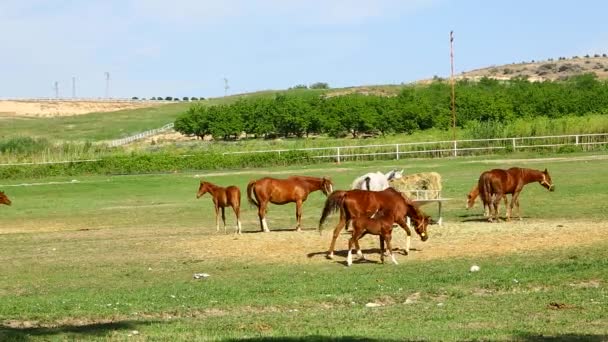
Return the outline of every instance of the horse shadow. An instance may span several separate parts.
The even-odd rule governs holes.
[[[28,341],[34,338],[41,338],[46,339],[50,336],[55,335],[62,335],[67,334],[70,339],[81,340],[79,339],[102,338],[112,332],[121,331],[126,334],[132,331],[136,331],[143,326],[159,323],[161,321],[124,321],[101,323],[94,323],[83,325],[72,325],[68,324],[55,327],[12,327],[4,324],[0,324],[0,340],[5,341]]]
[[[362,249],[363,254],[367,256],[370,255],[377,255],[379,256],[381,252],[380,248],[370,248],[368,249]],[[327,251],[319,251],[317,252],[306,253],[308,258],[312,258],[318,256],[326,256]],[[348,254],[348,250],[337,250],[334,252],[334,256],[338,256],[346,258]],[[400,254],[406,256],[409,254],[405,252],[405,250],[398,247],[394,247],[392,251],[395,254],[399,253]],[[381,263],[380,261],[370,260],[365,259],[366,262],[373,263]],[[410,248],[410,253],[413,251],[420,251],[420,249]],[[358,258],[355,253],[352,257]],[[343,263],[338,261],[337,261],[337,263]]]
[[[488,217],[481,217],[474,215],[460,215],[458,216],[463,219],[460,221],[464,223],[471,222],[486,222],[490,223]],[[529,217],[525,216],[522,216],[520,220],[519,217],[512,217],[510,221],[506,221],[506,217],[502,216],[499,216],[497,220],[494,221],[494,223],[503,222],[518,222]]]
[[[276,232],[279,233],[284,233],[291,232],[298,233],[300,232],[296,231],[295,227],[290,227],[292,228],[272,228],[270,229],[270,233]],[[259,230],[244,230],[243,229],[242,234],[247,234],[266,233],[261,230],[257,229]],[[301,232],[308,231],[316,231],[319,229],[317,228],[301,228]]]

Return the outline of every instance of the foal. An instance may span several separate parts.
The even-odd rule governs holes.
[[[384,211],[378,210],[370,217],[363,216],[355,218],[352,222],[353,229],[351,238],[349,241],[348,248],[347,265],[352,266],[352,248],[354,243],[357,254],[360,258],[365,259],[359,245],[359,239],[368,234],[379,235],[381,254],[381,260],[384,264],[385,248],[384,242],[386,242],[388,253],[394,264],[398,264],[392,252],[391,242],[392,236],[392,229],[394,221],[390,215],[386,215]]]
[[[471,190],[467,196],[467,203],[466,208],[467,210],[473,208],[475,204],[475,201],[479,195],[479,189],[478,185],[475,185]],[[484,204],[484,217],[489,217],[490,213],[490,207]],[[508,205],[508,200],[506,196],[504,198],[505,207],[509,206]]]
[[[8,206],[10,206],[12,202],[11,201],[3,191],[0,191],[0,204],[10,205]]]
[[[201,180],[199,188],[196,197],[199,198],[208,192],[212,194],[216,219],[216,231],[219,232],[219,214],[220,208],[225,234],[226,232],[225,207],[231,206],[235,212],[237,223],[235,233],[241,234],[240,208],[241,198],[241,193],[239,188],[235,186],[229,186],[225,188],[212,184],[212,183]]]

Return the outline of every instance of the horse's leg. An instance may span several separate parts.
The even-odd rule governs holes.
[[[381,257],[381,262],[384,263],[385,261],[385,248],[384,239],[382,235],[382,234],[379,235],[380,249]]]
[[[502,192],[497,192],[499,193],[496,193],[494,198],[492,199],[491,203],[493,207],[493,211],[490,216],[490,222],[494,221],[493,220],[493,219],[498,220],[499,216],[498,210],[498,206],[500,202],[500,201],[504,195]]]
[[[341,215],[340,220],[334,229],[332,239],[327,257],[329,259],[333,259],[334,255],[335,244],[338,237],[341,231],[345,226],[347,227],[350,222],[350,220],[346,220],[346,218]]]
[[[302,200],[297,200],[296,203],[296,221],[297,219],[296,231],[301,231],[301,226],[302,208],[302,204],[303,204]]]
[[[241,234],[241,230],[240,213],[240,208],[238,204],[237,205],[233,204],[232,207],[235,214],[237,223],[236,228],[236,232],[234,233]]]
[[[215,215],[216,221],[216,232],[219,232],[219,206],[217,202],[214,202]]]
[[[355,241],[355,244],[356,252],[360,259],[365,260],[367,260],[366,259],[360,247],[359,240],[361,238],[367,234],[366,230],[365,232],[364,230],[357,238]],[[354,231],[353,234],[354,236]]]
[[[411,243],[411,231],[405,220],[406,219],[398,219],[400,220],[396,222],[401,228],[405,230],[406,234],[406,247],[405,249],[406,255],[410,255],[409,254]],[[393,251],[389,249],[390,253]]]
[[[347,266],[351,266],[352,264],[352,247],[354,243],[355,239],[355,232],[353,232],[353,234],[351,238],[349,239],[348,244],[347,264]]]
[[[224,230],[225,235],[226,233],[226,225],[225,212],[225,208],[223,207],[221,207],[221,213]]]
[[[269,232],[269,231],[265,216],[266,216],[267,202],[261,202],[258,210],[258,214],[260,221],[261,226],[261,230],[264,232]]]
[[[388,230],[390,231],[385,232],[384,235],[384,240],[386,241],[387,249],[388,247],[388,252],[394,264],[398,264],[398,263],[395,258],[393,253],[392,252],[392,247],[391,243],[392,237],[392,231]]]
[[[517,208],[517,210],[520,221],[521,219],[521,214],[519,206],[519,196],[520,192],[517,192],[517,191],[513,193],[510,206],[511,210],[515,205]]]

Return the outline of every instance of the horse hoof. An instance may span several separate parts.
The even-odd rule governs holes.
[[[325,258],[332,260],[334,259],[334,255],[333,254],[329,254],[325,256],[327,257]]]

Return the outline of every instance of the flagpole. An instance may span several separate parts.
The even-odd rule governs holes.
[[[454,58],[453,47],[453,42],[454,38],[453,35],[453,31],[450,31],[450,51],[451,73],[450,79],[451,87],[451,101],[452,123],[453,136],[454,146],[454,154],[456,154],[456,121],[455,100],[454,76],[454,63],[453,56]]]

